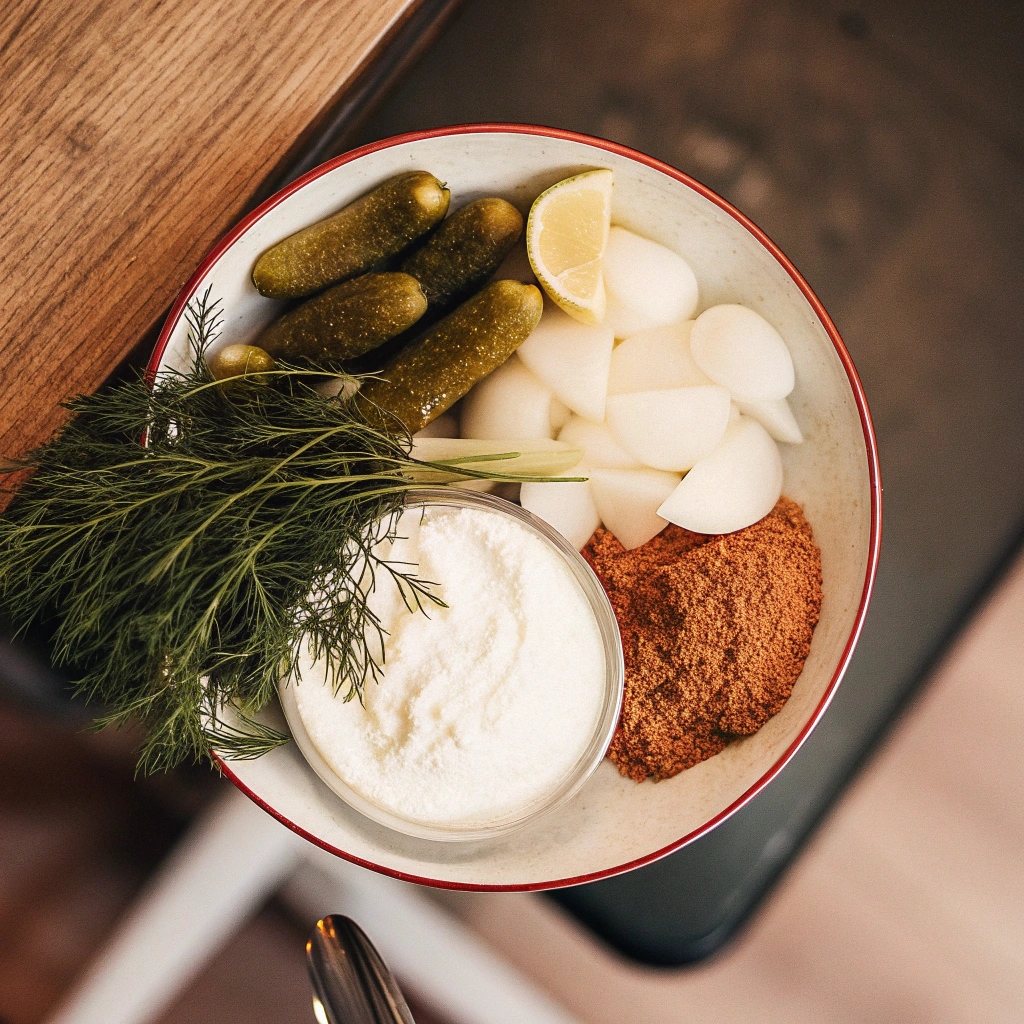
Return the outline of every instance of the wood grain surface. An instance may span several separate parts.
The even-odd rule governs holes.
[[[0,356],[0,457],[14,457],[44,440],[61,420],[60,401],[95,389],[156,322],[212,243],[238,218],[257,191],[287,163],[419,3],[413,0],[104,0],[7,0],[0,4]]]

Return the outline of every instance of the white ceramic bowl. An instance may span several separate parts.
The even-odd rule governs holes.
[[[178,296],[158,341],[151,366],[184,365],[187,355],[185,304],[209,285],[225,305],[224,343],[249,341],[275,315],[280,305],[257,294],[249,275],[256,259],[268,246],[341,208],[389,176],[411,169],[428,169],[452,188],[452,209],[480,196],[501,195],[526,212],[533,198],[552,183],[585,169],[609,166],[615,173],[613,221],[675,249],[690,261],[700,285],[700,307],[738,301],[760,312],[781,331],[794,358],[797,382],[790,401],[807,440],[800,446],[784,446],[785,494],[802,504],[822,552],[824,601],[807,662],[784,709],[754,735],[731,743],[723,752],[666,782],[636,785],[605,760],[575,797],[531,828],[480,843],[442,844],[400,835],[347,807],[318,777],[293,743],[257,760],[224,762],[224,773],[249,796],[293,830],[341,857],[400,878],[450,888],[515,890],[548,888],[598,879],[648,863],[698,838],[736,811],[782,770],[823,714],[848,663],[865,615],[879,552],[881,491],[873,432],[862,388],[840,337],[809,286],[772,242],[729,204],[681,172],[625,147],[559,130],[516,125],[472,125],[396,137],[347,153],[313,170],[262,204],[219,242]]]

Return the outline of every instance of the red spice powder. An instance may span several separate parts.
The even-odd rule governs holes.
[[[608,754],[622,774],[637,781],[668,778],[721,751],[732,738],[753,733],[783,707],[806,660],[822,601],[820,552],[798,504],[782,497],[770,514],[748,528],[721,536],[700,535],[671,525],[646,544],[629,552],[608,530],[598,529],[583,551],[608,593],[620,625],[625,659],[625,691],[622,715]]]

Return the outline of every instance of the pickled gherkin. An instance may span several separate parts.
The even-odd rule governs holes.
[[[301,298],[364,272],[383,260],[395,256],[445,217],[451,193],[437,178],[425,171],[412,171],[391,178],[341,211],[290,236],[265,251],[258,259],[252,273],[253,282],[261,294],[275,298]]]
[[[530,334],[539,321],[543,307],[542,295],[536,287],[509,280],[498,280],[486,286],[391,359],[383,368],[378,378],[367,380],[355,401],[372,421],[375,417],[374,406],[398,418],[410,432],[416,432],[449,408],[480,380],[503,363]]]
[[[320,365],[329,365],[354,358],[372,350],[413,325],[427,309],[427,301],[418,282],[410,274],[397,273],[367,273],[329,289],[291,310],[269,326],[256,342],[272,356],[294,362],[310,362]]]
[[[267,379],[262,375],[276,367],[274,359],[262,347],[238,343],[228,345],[207,357],[207,364],[213,377],[220,381],[235,377],[248,375],[262,382]]]
[[[404,260],[401,269],[419,280],[430,305],[442,308],[461,298],[494,272],[522,234],[524,218],[514,206],[500,198],[483,198],[465,205],[442,223],[423,246]]]

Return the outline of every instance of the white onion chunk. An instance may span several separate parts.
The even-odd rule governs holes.
[[[552,426],[552,391],[514,354],[503,364],[473,387],[463,400],[460,421],[461,433],[464,438],[485,439],[526,438],[551,438],[555,435]]]
[[[693,316],[698,300],[698,287],[695,275],[685,259],[670,249],[618,226],[612,225],[603,259],[603,272],[607,298],[607,310],[604,322],[613,329],[616,337],[627,337],[639,331],[688,319]]]
[[[711,307],[697,317],[690,335],[691,352],[696,363],[712,380],[729,390],[737,400],[760,402],[784,398],[793,390],[795,378],[793,364],[788,348],[778,331],[760,315],[744,306],[735,304],[724,304]]]
[[[644,330],[625,339],[613,350],[610,367],[608,391],[609,395],[692,386],[712,383],[711,379],[695,364],[690,351],[689,337],[694,321],[683,321],[679,323]]]
[[[523,507],[545,521],[560,533],[579,550],[583,547],[600,524],[600,519],[593,498],[589,482],[527,482],[522,484],[519,501]]]
[[[584,455],[579,466],[590,468],[640,468],[640,462],[622,447],[612,434],[605,423],[595,423],[578,416],[573,416],[559,434],[558,439],[581,449]]]
[[[674,524],[699,533],[712,534],[728,533],[749,526],[770,512],[781,495],[783,475],[782,461],[776,443],[757,421],[741,416],[739,422],[729,428],[720,445],[709,455],[695,465],[658,510],[658,514]]]
[[[590,480],[593,496],[601,521],[629,551],[647,542],[667,525],[667,521],[658,514],[658,509],[678,485],[680,478],[678,474],[649,469],[598,469],[591,471]]]
[[[776,441],[791,444],[803,443],[803,435],[786,398],[782,398],[774,401],[754,402],[736,402],[740,412],[758,421]]]
[[[574,412],[596,422],[603,421],[609,368],[614,338],[610,329],[604,326],[589,326],[581,323],[550,303],[546,303],[542,317],[536,328],[517,351],[519,357],[554,393],[560,400]]]
[[[610,396],[607,403],[607,417],[612,433],[625,449],[639,461],[652,468],[671,471],[686,471],[709,454],[722,439],[729,419],[731,402],[728,391],[716,385],[699,386]]]

